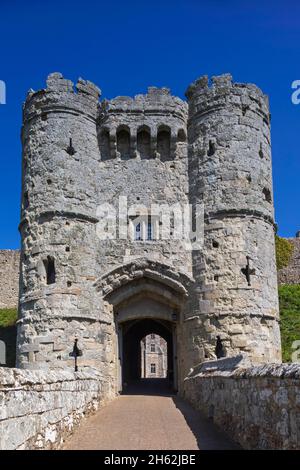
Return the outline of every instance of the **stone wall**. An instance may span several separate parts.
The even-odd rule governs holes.
[[[294,246],[294,249],[288,266],[278,271],[278,280],[279,284],[300,284],[300,237],[287,239],[292,242]]]
[[[87,415],[95,410],[107,401],[109,396],[108,384],[103,379],[99,372],[95,371],[73,373],[72,371],[47,372],[37,371],[33,372],[24,370],[0,368],[0,450],[47,449],[56,449],[60,447],[67,436],[71,434],[75,426]]]
[[[271,364],[248,368],[240,367],[230,369],[218,367],[217,363],[226,363],[227,359],[216,361],[209,368],[207,364],[196,371],[185,380],[185,396],[192,404],[196,408],[201,410],[245,449],[299,449],[300,435],[300,364],[279,365]]]
[[[19,270],[20,254],[19,250],[0,250],[0,308],[12,308],[18,306],[19,284]]]

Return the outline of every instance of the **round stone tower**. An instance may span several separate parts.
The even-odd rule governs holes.
[[[27,368],[64,367],[74,361],[71,356],[75,337],[86,338],[85,364],[93,364],[101,358],[105,345],[99,346],[96,355],[92,347],[100,334],[99,315],[99,304],[95,304],[93,284],[95,280],[96,210],[98,185],[96,181],[96,173],[99,156],[96,122],[100,90],[92,83],[79,79],[75,89],[72,82],[63,78],[61,74],[55,73],[48,77],[46,89],[29,93],[24,106],[22,135],[23,155],[22,211],[20,229],[22,238],[21,269],[20,316],[18,327],[18,347],[17,354],[18,366]]]
[[[188,138],[189,144],[189,169],[190,203],[203,203],[205,215],[205,238],[204,251],[194,253],[194,277],[198,287],[200,316],[195,327],[199,332],[198,346],[202,357],[214,357],[216,338],[220,336],[227,356],[240,352],[247,352],[254,362],[280,361],[281,357],[281,348],[278,318],[278,304],[274,238],[273,199],[270,142],[270,117],[267,97],[254,85],[233,83],[230,74],[217,77],[213,77],[210,84],[207,76],[200,78],[189,87],[186,94],[189,106]]]

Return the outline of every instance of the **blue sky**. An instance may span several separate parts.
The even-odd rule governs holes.
[[[300,187],[299,183],[300,167],[299,133],[300,107],[291,103],[291,83],[300,78],[300,2],[288,0],[282,1],[188,0],[116,1],[88,0],[83,1],[55,0],[0,0],[0,40],[1,48],[0,79],[7,83],[7,105],[0,105],[0,209],[2,214],[0,228],[0,249],[18,248],[20,241],[17,227],[19,222],[21,153],[20,136],[22,103],[29,88],[37,89],[45,87],[45,78],[50,72],[59,71],[67,78],[75,80],[80,76],[96,83],[102,89],[103,97],[110,98],[117,95],[132,95],[145,92],[149,85],[170,87],[173,93],[181,97],[190,82],[204,74],[213,75],[231,72],[235,81],[257,83],[270,97],[272,120],[273,171],[274,183],[276,218],[281,236],[293,236],[300,227],[299,213]]]

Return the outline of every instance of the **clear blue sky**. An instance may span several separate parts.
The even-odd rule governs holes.
[[[97,0],[74,1],[64,0],[1,0],[0,9],[0,80],[5,80],[7,87],[7,105],[0,105],[0,206],[1,212],[0,249],[18,248],[20,242],[17,228],[19,220],[21,151],[20,134],[22,103],[29,88],[38,89],[45,86],[45,78],[50,72],[59,71],[74,81],[80,76],[96,83],[102,90],[104,97],[110,98],[116,95],[132,95],[145,92],[148,85],[169,86],[173,93],[182,97],[188,84],[203,74],[213,75],[231,72],[235,81],[257,83],[270,97],[272,121],[273,167],[276,216],[280,235],[293,236],[300,227],[299,212],[300,190],[299,180],[300,170],[299,129],[300,119],[300,105],[296,106],[291,103],[291,82],[300,78],[300,2],[293,0],[278,1],[190,0],[139,0]]]

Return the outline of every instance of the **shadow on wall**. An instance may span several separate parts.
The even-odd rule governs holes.
[[[16,349],[17,327],[15,326],[8,327],[0,327],[0,367],[15,367],[16,359]]]
[[[199,411],[192,408],[190,404],[177,396],[172,396],[175,405],[185,418],[187,424],[194,435],[197,442],[198,448],[200,450],[242,450],[241,446],[233,441],[223,432],[217,428],[212,419],[207,418]]]

